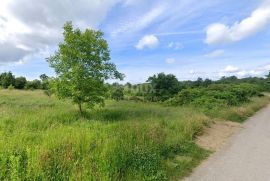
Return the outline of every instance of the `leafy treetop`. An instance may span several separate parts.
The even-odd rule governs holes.
[[[103,32],[87,29],[83,32],[79,29],[74,29],[71,22],[67,22],[64,26],[64,40],[61,44],[60,42],[58,51],[47,59],[51,67],[55,70],[57,77],[53,82],[53,86],[57,95],[61,98],[71,98],[74,103],[78,104],[81,114],[82,112],[82,104],[84,103],[90,107],[92,107],[97,104],[102,106],[104,103],[104,97],[107,91],[104,81],[108,79],[122,79],[123,75],[116,70],[116,65],[110,62],[110,53],[108,45],[106,41],[103,37]]]

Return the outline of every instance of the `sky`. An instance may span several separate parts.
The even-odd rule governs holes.
[[[270,69],[270,0],[206,0],[200,1],[194,0],[73,0],[0,0],[0,72],[11,71],[17,76],[24,76],[31,80],[38,78],[40,74],[46,73],[47,75],[54,76],[54,72],[45,60],[56,51],[58,43],[62,41],[62,27],[65,22],[72,21],[74,26],[82,29],[90,28],[103,31],[111,51],[111,61],[115,63],[120,72],[126,75],[124,82],[138,83],[145,82],[148,77],[161,72],[175,74],[179,80],[194,80],[200,77],[204,78],[217,79],[223,76],[237,75],[239,78],[251,76],[261,77],[267,74]]]

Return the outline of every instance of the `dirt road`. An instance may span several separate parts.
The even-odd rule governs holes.
[[[199,166],[190,177],[183,180],[188,181],[270,181],[270,105],[260,111],[254,116],[249,119],[243,126],[243,129],[230,138],[230,139],[223,149],[217,152]]]

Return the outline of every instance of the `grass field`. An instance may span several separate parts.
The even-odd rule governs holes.
[[[176,180],[188,174],[198,164],[209,155],[209,151],[202,149],[195,145],[194,138],[203,132],[203,128],[210,124],[212,119],[229,120],[241,122],[265,105],[269,102],[269,97],[254,98],[240,107],[229,107],[225,109],[206,110],[190,107],[168,107],[157,104],[126,101],[107,101],[105,108],[97,108],[93,111],[88,110],[82,119],[77,108],[68,101],[60,101],[53,97],[49,98],[40,91],[0,90],[0,180],[104,180]]]

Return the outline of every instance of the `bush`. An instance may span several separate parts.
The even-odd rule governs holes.
[[[116,89],[115,87],[111,94],[111,98],[117,101],[123,100],[124,98],[124,89],[121,87],[117,87]]]
[[[201,96],[203,97],[198,98],[193,101],[192,102],[191,104],[197,107],[203,107],[209,109],[211,109],[216,108],[221,106],[223,107],[227,105],[225,100],[221,99],[217,99],[213,97]]]
[[[201,89],[196,88],[192,89],[185,89],[179,92],[178,95],[173,98],[168,100],[167,103],[170,103],[168,104],[176,106],[179,105],[184,105],[189,104],[194,100],[204,95],[205,92],[204,89]]]
[[[133,96],[129,97],[129,100],[139,102],[143,102],[145,100],[143,98],[136,96]]]
[[[44,90],[44,94],[48,96],[49,97],[51,97],[53,93],[52,90]]]
[[[27,82],[26,78],[24,77],[17,77],[15,80],[15,88],[18,89],[24,89]]]
[[[151,89],[147,90],[147,99],[151,100],[152,101],[163,101],[167,100],[177,94],[181,88],[180,84],[178,80],[175,76],[176,75],[169,74],[167,75],[163,73],[160,73],[158,74],[148,78],[147,82],[149,82],[151,86]]]
[[[0,75],[0,84],[1,84],[3,88],[8,88],[8,86],[16,84],[15,83],[15,76],[11,73],[13,72],[5,72],[1,74]]]
[[[249,101],[249,98],[260,95],[260,87],[258,86],[246,83],[241,83],[243,84],[215,84],[211,85],[206,88],[205,87],[201,87],[189,89],[185,89],[179,92],[178,95],[171,99],[166,102],[169,105],[177,106],[188,105],[198,106],[210,109],[215,107],[234,106],[241,104],[245,102]]]
[[[37,89],[41,89],[42,88],[41,83],[42,82],[38,80],[34,80],[32,81],[27,81],[26,85],[25,86],[26,89],[31,89],[29,90]]]
[[[8,88],[8,90],[14,90],[14,86],[13,85],[9,85]]]

